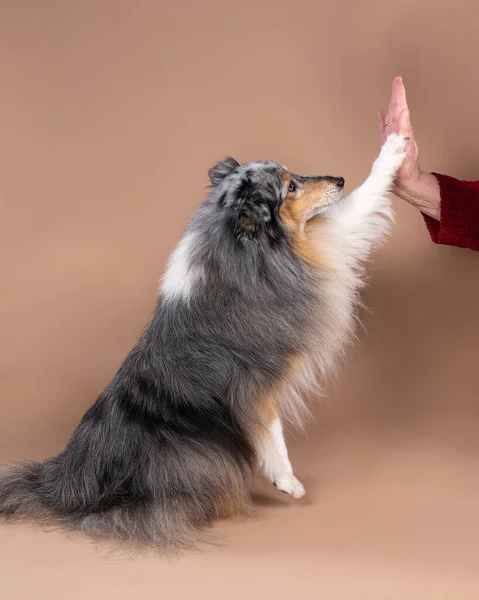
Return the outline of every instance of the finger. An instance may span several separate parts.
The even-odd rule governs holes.
[[[384,110],[381,109],[378,115],[379,126],[385,138],[390,133],[397,133],[399,125],[397,115],[390,116],[389,114],[385,114]]]
[[[384,142],[386,138],[386,118],[385,113],[383,109],[380,109],[377,116],[378,117],[379,137],[381,146]]]
[[[392,86],[391,97],[394,104],[398,104],[400,105],[407,106],[407,103],[405,87],[403,82],[402,77],[396,77],[393,79]]]
[[[410,113],[407,107],[400,112],[398,120],[398,132],[402,135],[409,137],[412,141],[414,139],[414,135],[412,127],[410,117]]]
[[[400,114],[398,122],[398,132],[409,139],[407,143],[406,151],[411,161],[418,161],[418,149],[413,130],[410,118],[410,114],[408,109],[404,109]]]
[[[395,77],[392,84],[391,98],[389,108],[389,112],[392,116],[394,114],[398,115],[404,108],[407,108],[407,104],[406,93],[403,81],[401,77]]]
[[[385,112],[383,109],[379,109],[381,110],[378,113],[378,118],[379,126],[383,129],[386,125],[386,117]]]

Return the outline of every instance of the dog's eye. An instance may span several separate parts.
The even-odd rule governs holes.
[[[296,183],[292,180],[293,181],[290,181],[288,189],[289,192],[292,193],[296,192],[297,188],[297,187]]]

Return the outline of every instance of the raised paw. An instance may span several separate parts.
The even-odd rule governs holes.
[[[378,177],[388,186],[395,177],[404,160],[407,156],[406,149],[408,138],[394,133],[389,135],[382,147],[373,167],[373,174]]]
[[[409,138],[400,135],[395,133],[391,133],[387,138],[381,150],[381,155],[382,153],[393,154],[401,154],[405,153],[406,148]]]
[[[302,498],[305,494],[305,489],[299,480],[291,474],[281,478],[275,481],[274,484],[277,489],[297,499]]]

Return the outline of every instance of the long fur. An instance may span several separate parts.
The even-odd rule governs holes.
[[[309,179],[294,175],[273,162],[258,162],[239,165],[233,158],[220,162],[210,171],[211,191],[192,218],[170,261],[161,285],[153,318],[109,385],[88,410],[62,453],[45,461],[22,463],[0,474],[0,514],[9,519],[29,518],[79,531],[96,539],[113,539],[132,545],[145,545],[167,550],[194,545],[215,519],[244,511],[248,503],[251,476],[258,464],[258,438],[262,432],[265,397],[281,416],[298,424],[306,411],[302,396],[332,370],[354,332],[355,315],[364,278],[363,262],[387,231],[391,210],[386,194],[403,159],[404,143],[395,136],[387,141],[367,181],[350,196],[331,204],[330,190],[324,196],[325,205],[297,231],[287,225],[282,211],[286,200],[285,180],[309,186]],[[316,177],[312,183],[334,189],[333,178]],[[303,251],[306,241],[315,258],[310,261]],[[300,236],[303,250],[298,251]]]

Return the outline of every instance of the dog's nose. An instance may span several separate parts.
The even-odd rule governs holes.
[[[343,188],[345,184],[345,179],[343,177],[340,177],[336,178],[336,183],[339,188]]]

